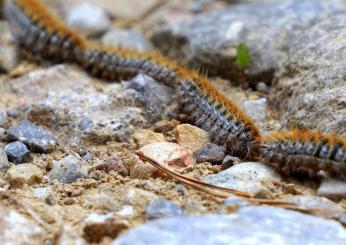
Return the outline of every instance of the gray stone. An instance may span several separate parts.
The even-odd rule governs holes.
[[[151,38],[153,43],[164,53],[178,58],[183,62],[207,66],[210,72],[214,71],[221,75],[239,81],[239,69],[235,62],[236,48],[241,41],[249,47],[252,62],[246,71],[247,80],[256,82],[260,80],[268,82],[272,79],[274,73],[288,58],[287,51],[292,41],[296,38],[295,33],[299,27],[311,27],[318,19],[329,13],[335,14],[345,8],[338,0],[325,1],[303,0],[289,0],[285,1],[250,4],[237,4],[221,10],[205,13],[171,23],[156,32]],[[309,43],[303,39],[300,41],[302,46]]]
[[[19,141],[15,141],[17,142],[13,142],[6,145],[4,149],[7,155],[9,161],[12,162],[16,164],[28,163],[32,161],[33,159],[31,153],[26,146],[26,145]]]
[[[331,131],[335,133],[342,134],[346,134],[346,85],[345,80],[346,72],[345,68],[346,64],[345,39],[342,34],[346,31],[346,16],[345,12],[338,13],[336,10],[334,13],[327,15],[322,15],[320,20],[309,27],[298,29],[294,31],[296,37],[290,44],[288,55],[289,59],[286,66],[282,67],[275,75],[275,83],[273,88],[270,92],[270,103],[276,106],[276,108],[281,114],[281,123],[287,127],[294,126],[312,128],[327,132]]]
[[[156,81],[150,77],[142,74],[140,74],[135,77],[126,85],[127,89],[135,90],[135,101],[143,106],[150,117],[150,121],[153,122],[157,121],[162,118],[166,108],[171,101],[172,93],[172,89]]]
[[[194,153],[196,160],[197,163],[206,162],[208,162],[218,164],[222,163],[223,160],[225,155],[223,147],[213,144],[208,144],[203,147],[199,149]]]
[[[4,21],[0,21],[0,34],[1,32],[0,39],[0,71],[10,72],[8,71],[10,71],[17,66],[19,54],[17,46],[16,46],[12,35],[11,34],[10,30],[9,25],[8,23]],[[0,127],[1,125],[1,119],[0,121]]]
[[[231,155],[226,155],[224,159],[223,158],[222,167],[224,169],[226,169],[234,165],[235,164],[240,163],[241,161],[238,157],[230,156]]]
[[[128,232],[113,242],[112,245],[124,245],[129,244],[133,245],[146,244],[166,244],[168,240],[170,245],[181,244],[204,244],[208,245],[215,244],[285,244],[289,243],[293,245],[310,244],[322,245],[327,244],[335,245],[340,244],[345,244],[346,240],[346,231],[338,222],[279,208],[260,206],[249,206],[241,209],[237,213],[229,215],[209,215],[197,217],[179,217],[163,219],[145,224]]]
[[[256,100],[251,100],[245,101],[240,105],[243,110],[244,110],[246,114],[251,116],[251,117],[258,125],[263,126],[264,124],[266,108],[266,104],[267,100],[265,98],[261,98]]]
[[[110,18],[107,15],[106,11],[97,5],[89,3],[80,3],[80,4],[72,8],[72,10],[68,13],[67,20],[68,25],[87,35],[91,36],[95,36],[100,34],[104,32],[110,28],[111,24]]]
[[[7,119],[7,113],[4,111],[0,111],[0,127],[1,127],[6,123]]]
[[[6,153],[3,149],[0,148],[0,172],[5,171],[9,168],[10,168],[11,164],[8,161],[8,159]]]
[[[232,188],[251,193],[258,194],[265,193],[269,190],[274,191],[279,191],[276,184],[281,182],[281,177],[270,167],[264,164],[256,162],[246,162],[244,163],[237,164],[232,167],[217,174],[204,177],[204,180],[209,183],[220,186]]]
[[[45,153],[49,153],[53,151],[57,147],[58,143],[57,139],[53,135],[41,128],[35,125],[28,120],[24,119],[14,126],[10,128],[6,131],[9,139],[12,140],[18,140],[24,143],[28,146],[30,150],[34,152]]]
[[[346,198],[346,182],[345,180],[333,179],[327,179],[323,180],[317,191],[317,195],[322,196],[324,196],[333,199],[339,199]]]
[[[106,33],[102,38],[102,43],[109,46],[121,47],[122,48],[140,51],[142,52],[145,51],[151,51],[152,48],[146,38],[140,34],[134,31],[133,31],[125,29],[116,28],[118,29],[113,29]]]
[[[146,215],[148,220],[170,217],[179,216],[183,213],[181,208],[177,205],[165,199],[161,198],[158,198],[160,199],[153,200],[148,206],[146,210]]]
[[[53,165],[54,165],[50,172],[49,171],[48,176],[50,181],[56,180],[62,183],[71,183],[75,181],[80,178],[85,177],[87,176],[87,172],[84,168],[83,170],[82,162],[77,158],[71,155],[69,155],[65,157],[58,161],[53,161]]]

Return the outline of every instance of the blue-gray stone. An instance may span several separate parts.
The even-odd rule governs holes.
[[[87,172],[82,166],[82,162],[77,158],[71,155],[70,155],[63,158],[58,161],[53,161],[53,167],[49,173],[48,174],[49,180],[51,181],[56,180],[62,183],[71,183],[75,181],[80,178],[87,176]]]
[[[158,199],[154,200],[149,204],[149,205],[146,210],[146,215],[149,220],[168,217],[173,217],[182,215],[183,213],[182,209],[177,205],[165,199],[161,198]]]
[[[25,119],[14,126],[8,129],[7,133],[9,140],[18,140],[24,143],[28,146],[30,150],[34,152],[45,153],[49,153],[53,151],[57,147],[58,143],[57,139],[52,135],[48,132]]]
[[[33,158],[30,151],[28,149],[26,145],[19,141],[15,141],[6,145],[4,149],[7,155],[9,161],[15,163],[15,164],[28,163],[32,161],[34,159]]]
[[[346,230],[338,222],[280,208],[260,206],[249,206],[241,209],[236,213],[229,215],[209,215],[197,217],[191,217],[183,216],[179,217],[162,219],[152,222],[150,222],[132,230],[115,240],[111,245],[128,245],[161,244],[178,245],[182,244],[197,245],[201,244],[206,245],[227,245],[231,244],[238,245],[266,244],[281,245],[287,244],[294,245],[308,244],[321,245],[337,245],[346,244]]]

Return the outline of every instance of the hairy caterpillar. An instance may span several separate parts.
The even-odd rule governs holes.
[[[314,175],[320,170],[324,170],[332,176],[338,176],[346,179],[345,154],[345,138],[333,136],[325,136],[317,132],[314,133],[308,130],[295,130],[288,132],[278,132],[263,139],[256,125],[230,100],[221,94],[211,83],[207,78],[178,65],[174,62],[158,54],[141,53],[134,51],[117,48],[111,48],[90,42],[55,19],[43,5],[38,0],[14,0],[5,2],[5,15],[10,23],[13,34],[19,45],[28,52],[49,60],[53,60],[73,62],[79,65],[89,72],[98,77],[110,80],[131,78],[138,73],[146,74],[177,89],[182,112],[186,114],[189,122],[208,131],[213,142],[224,146],[226,153],[245,159],[257,160],[261,158],[267,163],[277,167],[288,173],[305,172]]]
[[[93,74],[107,79],[126,78],[132,77],[138,73],[144,73],[156,79],[174,87],[178,86],[182,100],[182,110],[188,114],[190,120],[209,132],[215,142],[223,144],[228,153],[247,159],[254,159],[259,157],[260,135],[256,127],[252,122],[236,105],[221,94],[216,89],[205,77],[179,66],[175,63],[158,54],[148,54],[120,49],[104,47],[87,41],[82,37],[75,33],[53,18],[47,10],[37,0],[16,0],[8,2],[5,11],[9,21],[14,27],[14,35],[20,46],[32,53],[41,55],[45,58],[59,58],[63,60],[74,61]],[[33,45],[34,49],[29,49],[29,45]],[[26,40],[26,36],[33,37]],[[189,105],[195,105],[194,109]],[[201,119],[205,119],[203,124]]]
[[[331,135],[324,135],[320,132],[316,132],[306,129],[301,130],[297,129],[294,129],[289,131],[276,132],[273,134],[263,138],[264,152],[264,161],[269,164],[281,170],[287,174],[300,173],[307,174],[310,176],[316,176],[317,173],[322,170],[332,177],[338,177],[346,180],[346,138],[330,134]]]

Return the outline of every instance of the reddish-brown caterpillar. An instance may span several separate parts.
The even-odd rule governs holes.
[[[333,135],[324,135],[319,132],[314,132],[306,129],[302,130],[294,129],[289,131],[276,132],[269,136],[264,137],[264,157],[265,162],[279,169],[286,174],[299,173],[307,174],[310,176],[316,176],[317,173],[322,170],[332,177],[338,177],[346,180],[346,138]]]
[[[245,159],[251,159],[256,160],[264,157],[264,161],[289,173],[300,172],[300,171],[315,175],[319,170],[323,170],[331,175],[346,178],[345,155],[345,139],[340,137],[325,136],[309,131],[303,131],[279,132],[267,137],[263,141],[260,133],[255,124],[234,103],[219,92],[207,78],[178,65],[174,62],[158,54],[150,54],[116,48],[105,47],[88,41],[55,19],[44,6],[36,0],[15,0],[6,2],[5,15],[10,23],[13,34],[19,45],[28,52],[49,60],[67,61],[77,63],[89,72],[98,77],[110,80],[131,78],[140,72],[146,74],[177,89],[182,111],[187,115],[188,121],[208,131],[212,141],[225,147],[226,153]],[[324,155],[325,150],[329,152]]]

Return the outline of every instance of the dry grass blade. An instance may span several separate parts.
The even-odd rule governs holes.
[[[181,174],[175,172],[161,165],[156,161],[150,157],[146,156],[141,152],[137,152],[137,154],[141,160],[148,162],[169,176],[189,186],[197,189],[206,193],[219,197],[223,198],[227,198],[231,196],[237,196],[245,200],[255,204],[275,206],[296,210],[303,211],[307,211],[309,210],[299,208],[293,203],[277,200],[272,200],[260,199],[254,198],[251,194],[233,189],[218,186],[207,183],[200,180],[185,176]]]

